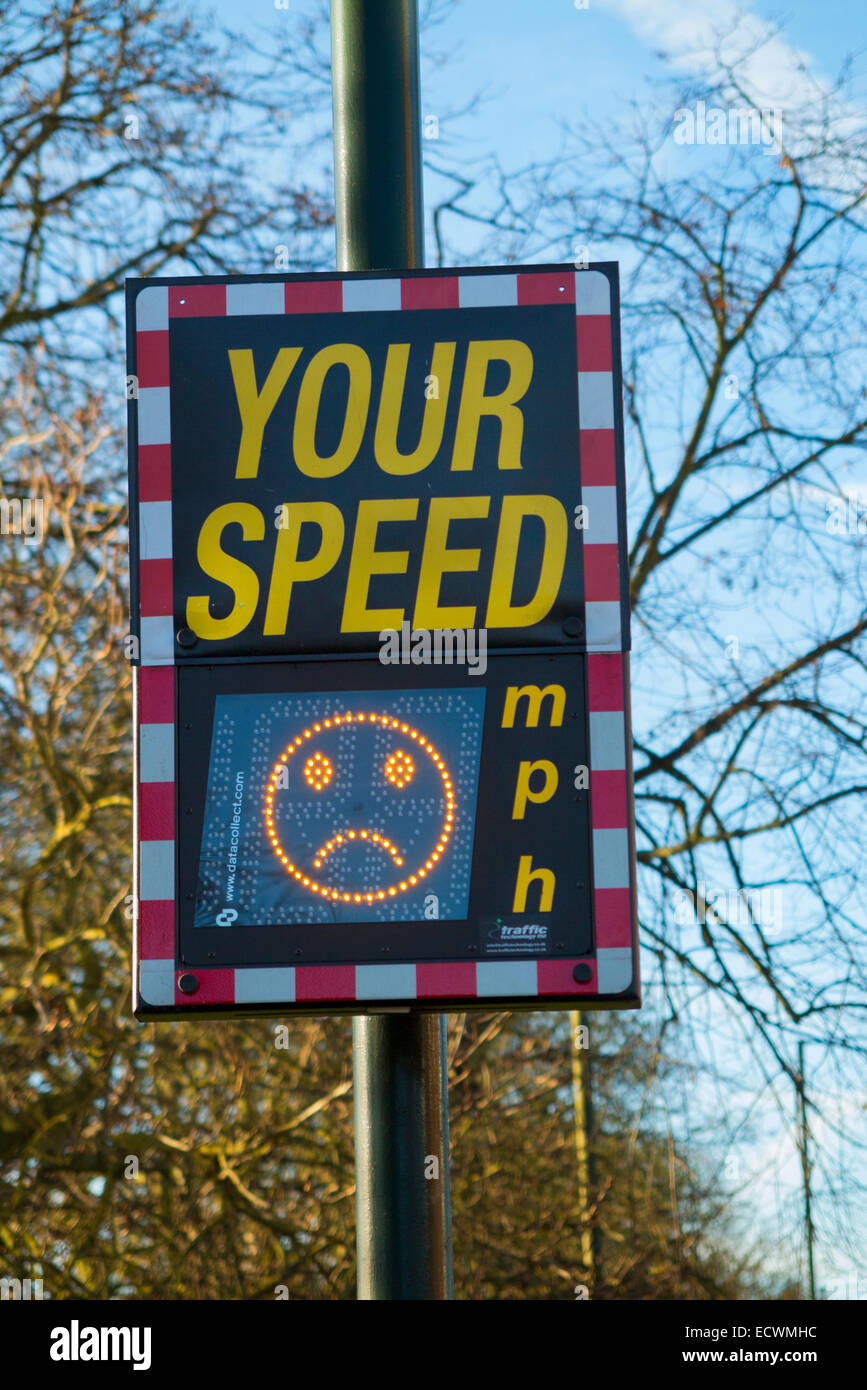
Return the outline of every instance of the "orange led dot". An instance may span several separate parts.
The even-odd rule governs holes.
[[[343,896],[344,901],[349,902],[351,899],[351,895],[348,893],[344,893]]]
[[[370,904],[373,900],[373,894],[367,893],[365,896],[365,900]]]
[[[406,882],[401,882],[399,886],[401,891],[406,891],[408,886]]]
[[[355,894],[353,899],[355,902],[359,902],[363,899],[362,898],[360,894]]]
[[[382,891],[378,891],[376,894],[377,899],[382,899],[385,897],[385,893]]]
[[[333,768],[329,759],[318,751],[308,759],[304,766],[304,777],[310,787],[315,790],[320,791],[328,785],[333,775]]]
[[[393,887],[389,887],[388,891],[387,889],[389,895],[396,895],[396,891],[398,891]]]

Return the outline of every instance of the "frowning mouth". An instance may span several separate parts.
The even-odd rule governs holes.
[[[321,847],[316,852],[313,862],[315,868],[321,868],[327,856],[350,842],[361,842],[378,845],[391,856],[395,865],[399,867],[403,865],[403,860],[396,846],[385,836],[377,832],[365,830],[346,830],[345,832],[336,834]]]

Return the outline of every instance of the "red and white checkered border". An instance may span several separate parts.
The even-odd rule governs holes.
[[[632,985],[633,967],[627,768],[626,686],[618,548],[620,539],[615,460],[615,416],[610,287],[606,275],[590,269],[576,272],[530,270],[483,275],[147,286],[136,297],[136,326],[141,666],[139,692],[139,1002],[149,1007],[288,1004],[331,1005],[434,999],[472,1002],[500,998],[528,999],[623,993]],[[175,636],[173,623],[169,321],[189,317],[509,306],[574,302],[576,311],[582,500],[588,511],[584,540],[591,804],[596,952],[585,960],[592,977],[579,984],[572,976],[576,960],[547,960],[196,969],[199,986],[194,994],[181,993],[174,949],[175,885]]]

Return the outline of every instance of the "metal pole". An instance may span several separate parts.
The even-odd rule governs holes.
[[[797,1087],[799,1106],[800,1151],[804,1194],[805,1231],[807,1249],[809,1294],[811,1301],[816,1301],[816,1293],[814,1259],[814,1230],[812,1216],[811,1191],[811,1172],[808,1149],[808,1128],[804,1065],[804,1046],[802,1041],[798,1045],[799,1068]]]
[[[420,1300],[452,1298],[451,1228],[445,1019],[441,1016],[373,1015],[353,1020],[358,1299]],[[420,144],[418,28],[416,0],[331,0],[331,28],[338,269],[399,271],[423,266],[423,213]]]
[[[359,1300],[431,1300],[452,1298],[452,1275],[447,1112],[445,1091],[445,1033],[443,1016],[367,1016],[354,1020],[357,1259]]]
[[[335,180],[338,268],[342,270],[397,270],[424,265],[420,130],[418,35],[416,0],[331,0],[331,35]]]
[[[582,1261],[590,1289],[594,1294],[600,1279],[600,1244],[597,1212],[593,1207],[593,1198],[596,1182],[593,1143],[593,1102],[589,1050],[582,1047],[581,1031],[583,1020],[581,1011],[570,1011],[570,1026],[572,1061],[573,1103],[579,1200],[582,1214],[581,1245]]]

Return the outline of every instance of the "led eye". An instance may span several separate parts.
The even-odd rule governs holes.
[[[406,786],[411,781],[415,771],[415,767],[412,759],[404,750],[398,749],[387,758],[384,767],[384,774],[388,782],[400,789]]]
[[[305,762],[303,771],[306,782],[311,789],[320,791],[327,787],[333,776],[333,768],[330,760],[318,751]]]

